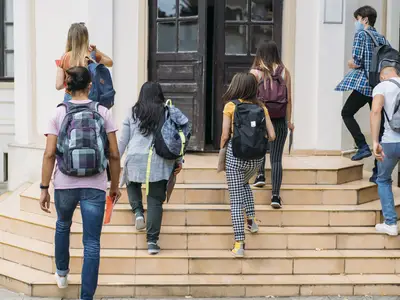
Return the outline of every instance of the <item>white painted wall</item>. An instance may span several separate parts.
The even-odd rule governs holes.
[[[29,159],[37,160],[41,163],[40,153],[42,153],[45,140],[43,134],[57,105],[63,101],[64,92],[55,90],[55,81],[56,69],[55,60],[60,58],[64,53],[68,30],[72,22],[85,22],[89,30],[90,42],[96,45],[99,49],[113,58],[115,67],[112,71],[116,92],[116,104],[113,109],[113,116],[117,126],[121,124],[137,97],[139,83],[144,80],[146,60],[144,41],[139,42],[139,38],[144,39],[146,6],[147,1],[143,0],[134,1],[126,0],[72,0],[68,2],[68,8],[79,7],[72,13],[66,13],[65,3],[60,1],[36,0],[20,0],[16,2],[15,13],[15,27],[18,44],[16,46],[16,85],[18,97],[18,112],[14,113],[18,120],[15,144],[11,147],[13,152],[10,156],[10,178],[9,187],[12,191],[25,181],[37,180],[40,173],[40,164],[28,164]],[[23,171],[20,159],[21,155],[28,160]],[[13,115],[12,110],[9,114]]]

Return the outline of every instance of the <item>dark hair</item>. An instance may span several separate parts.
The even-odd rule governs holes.
[[[223,96],[224,103],[232,100],[236,100],[240,99],[248,101],[259,104],[257,97],[258,83],[256,78],[253,74],[249,73],[238,73],[234,75],[234,76],[226,92]]]
[[[72,67],[66,71],[67,75],[66,84],[67,82],[67,88],[72,94],[73,95],[78,91],[82,91],[86,90],[91,82],[91,77],[89,72],[87,68],[79,66],[75,67]]]
[[[377,17],[377,11],[372,7],[367,5],[359,8],[354,12],[354,18],[356,18],[356,20],[359,16],[363,18],[368,18],[368,25],[374,27]]]
[[[263,43],[257,48],[256,56],[253,63],[252,68],[255,69],[259,69],[264,72],[266,76],[270,76],[274,69],[274,66],[283,64],[281,59],[277,45],[273,40]]]
[[[137,103],[133,106],[132,111],[132,116],[135,121],[139,120],[139,128],[142,135],[147,136],[152,133],[154,133],[157,128],[163,113],[164,113],[164,107],[165,99],[160,84],[156,82],[147,82],[142,85]]]

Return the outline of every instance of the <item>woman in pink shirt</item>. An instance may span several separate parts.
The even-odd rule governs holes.
[[[81,300],[92,300],[97,287],[100,257],[100,238],[104,215],[107,185],[107,179],[106,168],[108,159],[110,163],[111,179],[111,186],[109,195],[117,201],[120,196],[118,186],[120,170],[120,157],[115,133],[117,129],[114,124],[109,110],[88,99],[88,95],[91,85],[90,73],[86,67],[73,67],[67,71],[67,84],[72,96],[72,100],[57,107],[54,117],[50,121],[46,134],[47,138],[46,147],[43,159],[40,206],[43,211],[50,213],[50,196],[48,190],[53,170],[55,165],[53,182],[55,191],[54,196],[57,218],[55,239],[56,279],[59,289],[68,287],[70,230],[74,212],[78,204],[82,213],[83,227],[84,260],[82,271],[82,277]],[[55,167],[56,157],[58,162]]]

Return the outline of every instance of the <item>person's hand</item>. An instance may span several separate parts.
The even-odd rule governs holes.
[[[45,212],[50,214],[50,195],[47,189],[42,189],[41,191],[40,202],[40,206],[41,210]]]
[[[96,45],[92,45],[92,43],[89,47],[89,50],[90,52],[95,51],[97,50]]]
[[[295,127],[293,123],[289,122],[288,123],[288,129],[292,131],[294,131]]]
[[[378,161],[383,161],[383,160],[385,156],[382,146],[378,143],[373,143],[373,152],[375,156]]]
[[[271,134],[268,138],[269,142],[273,142],[276,138],[276,136],[274,133],[272,136]]]
[[[109,196],[114,200],[114,203],[117,203],[121,196],[121,193],[118,187],[116,188],[110,188],[109,192]]]
[[[174,175],[176,176],[181,172],[182,168],[182,163],[181,163],[177,164],[177,165],[174,171]]]
[[[351,69],[356,69],[360,67],[355,64],[353,59],[352,59],[348,61],[348,67]]]

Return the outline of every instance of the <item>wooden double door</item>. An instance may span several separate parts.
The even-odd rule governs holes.
[[[222,120],[222,112],[224,104],[221,98],[235,73],[249,70],[253,60],[258,44],[268,40],[275,40],[280,49],[282,42],[282,18],[283,0],[149,0],[149,80],[160,82],[166,97],[172,99],[174,104],[182,110],[189,118],[193,125],[193,135],[190,145],[190,150],[195,151],[215,150],[219,148]]]

